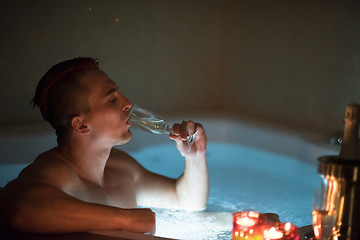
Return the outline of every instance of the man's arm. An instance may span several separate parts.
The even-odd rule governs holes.
[[[180,206],[187,210],[205,210],[207,202],[209,193],[209,185],[207,165],[205,154],[200,154],[196,156],[186,157],[185,162],[185,170],[183,175],[177,179],[176,184],[176,189],[178,201]]]
[[[170,208],[192,210],[201,210],[206,207],[209,191],[208,168],[207,169],[206,154],[207,140],[204,128],[199,124],[198,124],[191,121],[180,124],[175,124],[173,127],[174,134],[169,137],[174,140],[180,153],[185,159],[185,169],[183,174],[177,179],[172,179],[145,171],[146,170],[141,171],[138,183],[138,205],[143,206],[149,206],[165,208]],[[186,137],[193,134],[196,130],[198,132],[195,143],[193,145],[190,151],[188,151],[188,146],[186,142]]]
[[[54,187],[41,183],[27,182],[26,180],[16,179],[7,185],[5,189],[1,190],[0,199],[1,218],[0,222],[17,230],[28,232],[47,233],[80,232],[95,230],[101,230],[118,229],[128,231],[145,233],[153,230],[155,223],[155,214],[149,209],[122,209],[103,205],[84,202],[73,197]]]
[[[184,174],[176,180],[176,187],[177,197],[181,206],[189,210],[202,210],[206,208],[209,192],[209,187],[208,170],[206,158],[207,139],[203,125],[190,121],[188,122],[183,122],[180,124],[175,124],[173,127],[174,135],[170,136],[175,142],[180,153],[185,159],[185,167]],[[187,136],[193,135],[197,130],[198,132],[194,144],[190,150],[186,141]]]

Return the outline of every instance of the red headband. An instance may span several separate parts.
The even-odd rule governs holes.
[[[33,100],[34,101],[34,105],[38,105],[42,115],[45,120],[47,120],[48,114],[47,101],[50,88],[63,79],[72,74],[89,69],[98,68],[98,63],[96,60],[89,58],[76,58],[78,59],[69,60],[58,64],[53,67],[43,76],[38,85],[35,96]]]

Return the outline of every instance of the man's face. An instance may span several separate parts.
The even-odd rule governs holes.
[[[130,125],[128,112],[132,104],[118,91],[118,87],[103,71],[96,69],[92,69],[83,74],[80,78],[81,83],[87,88],[89,89],[88,100],[90,111],[85,118],[85,125],[89,128],[91,136],[97,140],[104,141],[113,145],[125,144],[126,142],[130,141],[132,135],[129,129]]]

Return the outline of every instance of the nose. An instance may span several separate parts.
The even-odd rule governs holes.
[[[123,99],[122,110],[126,112],[127,112],[131,109],[132,105],[130,101],[124,96],[122,94]]]

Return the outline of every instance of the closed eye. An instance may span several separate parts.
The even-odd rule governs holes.
[[[107,97],[108,95],[110,99],[109,101],[110,103],[114,104],[118,101],[117,100],[119,93],[119,88],[118,86],[115,88],[113,88],[109,90],[106,94]]]
[[[114,98],[113,98],[108,102],[114,103],[112,104],[116,103],[117,99],[115,96]]]

